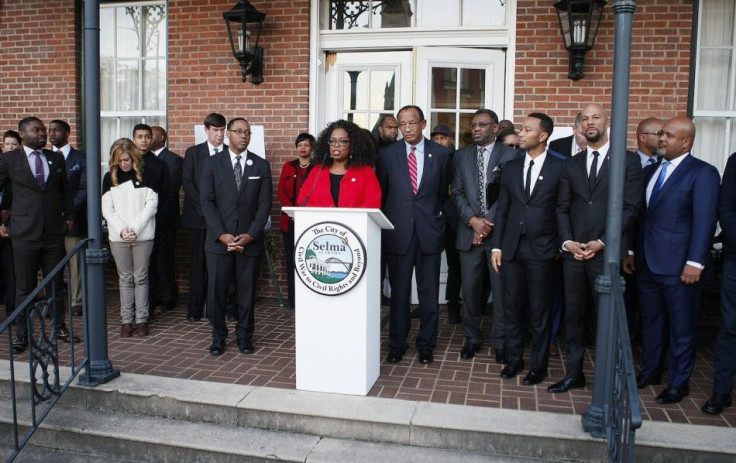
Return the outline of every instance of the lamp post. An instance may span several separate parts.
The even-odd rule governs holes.
[[[258,45],[263,22],[266,15],[258,10],[247,0],[240,0],[232,9],[223,13],[226,24],[232,52],[236,60],[240,63],[242,72],[242,81],[246,83],[246,77],[250,74],[250,82],[256,85],[263,82],[262,72],[263,68],[263,48]]]
[[[558,17],[565,46],[570,55],[568,79],[579,80],[584,76],[583,70],[584,56],[593,47],[606,1],[602,0],[561,0],[554,4]]]

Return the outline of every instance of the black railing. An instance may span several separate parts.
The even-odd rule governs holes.
[[[0,338],[7,332],[10,370],[10,399],[12,403],[12,432],[13,452],[7,457],[6,462],[12,462],[29,440],[69,386],[83,368],[89,373],[90,369],[86,368],[89,357],[87,343],[79,344],[71,343],[69,350],[69,363],[71,370],[69,377],[62,380],[59,369],[59,359],[58,338],[55,307],[61,297],[54,280],[60,277],[70,260],[76,258],[80,259],[79,267],[82,284],[83,328],[83,339],[87,338],[86,314],[88,309],[87,304],[86,265],[82,250],[87,248],[90,239],[83,239],[72,249],[0,326]],[[13,333],[14,323],[23,312],[26,316],[28,347],[29,428],[22,436],[19,432],[19,400],[15,376],[13,348]],[[70,337],[74,338],[74,327],[72,321],[71,298],[71,277],[67,285],[67,325]],[[76,351],[78,346],[84,346],[84,357],[78,360]]]
[[[605,434],[610,462],[634,462],[635,438],[636,429],[640,428],[642,424],[642,417],[627,321],[624,303],[624,294],[621,280],[618,276],[618,267],[613,263],[608,267],[611,277],[611,287],[610,304],[615,315],[612,329],[614,338],[613,373],[610,377],[609,391],[604,406],[604,418]]]

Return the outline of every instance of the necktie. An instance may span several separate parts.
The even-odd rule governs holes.
[[[647,161],[646,166],[648,166],[656,164],[656,160],[655,157],[650,157]]]
[[[594,155],[588,179],[589,187],[591,191],[594,189],[596,181],[598,166],[598,158],[600,153],[597,151],[592,151],[593,157]]]
[[[418,190],[418,183],[416,151],[416,147],[412,146],[409,154],[407,159],[413,193],[416,195]]]
[[[45,176],[43,166],[43,162],[41,158],[41,152],[37,151],[32,152],[36,156],[35,163],[35,178],[40,189],[43,190],[45,186]]]
[[[215,155],[219,153],[219,149],[215,147],[214,149],[213,147],[213,155]]]
[[[531,160],[528,167],[526,175],[526,180],[525,187],[526,197],[529,198],[531,193],[531,189],[532,169],[534,164],[534,160]]]
[[[649,206],[654,204],[661,189],[665,180],[667,168],[671,163],[670,161],[666,161],[662,163],[662,167],[658,177],[651,193],[649,201]]]
[[[234,173],[236,185],[238,190],[240,190],[242,181],[242,168],[240,163],[241,157],[240,155],[237,155],[235,164],[234,169]]]
[[[480,214],[484,217],[486,212],[485,187],[485,167],[484,156],[485,148],[478,148],[478,158],[477,162],[478,166],[478,176],[479,182],[478,186],[479,190],[480,208]]]

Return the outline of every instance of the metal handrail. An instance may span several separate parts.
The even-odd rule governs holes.
[[[82,249],[86,248],[91,240],[87,238],[79,241],[0,326],[0,337],[3,333],[8,332],[10,376],[10,398],[12,402],[13,432],[13,452],[7,457],[6,462],[12,462],[27,443],[54,406],[83,368],[87,367],[89,357],[88,344],[84,343],[84,357],[77,363],[75,359],[75,346],[71,343],[70,354],[71,376],[62,384],[60,383],[57,333],[55,304],[57,303],[57,289],[53,282],[64,269],[72,258],[76,258]],[[13,324],[22,312],[26,312],[29,360],[29,388],[31,412],[31,425],[23,436],[19,436],[16,386],[14,365],[13,338]],[[87,328],[86,263],[82,257],[79,267],[82,284],[82,302],[84,318],[84,338],[87,339]],[[70,336],[74,337],[71,306],[71,277],[67,283],[68,327]],[[36,298],[50,285],[52,296],[37,302]],[[38,339],[34,338],[34,321],[38,322]],[[47,315],[51,318],[49,331],[47,334]],[[44,402],[45,407],[37,411]]]

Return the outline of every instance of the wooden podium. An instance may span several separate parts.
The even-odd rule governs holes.
[[[380,276],[381,230],[394,228],[379,209],[290,207],[282,209],[295,220],[295,326],[296,352],[296,388],[302,390],[360,395],[366,395],[378,378],[380,369]]]

